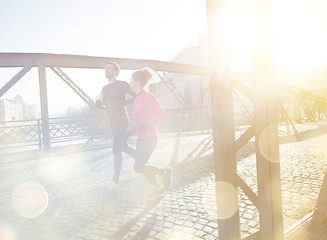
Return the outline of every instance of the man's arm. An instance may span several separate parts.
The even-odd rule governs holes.
[[[99,100],[96,100],[95,104],[97,108],[102,109],[106,109],[106,107],[101,100],[97,99]]]
[[[102,109],[106,109],[106,107],[103,102],[103,96],[102,92],[96,97],[96,101],[95,104],[97,108]]]

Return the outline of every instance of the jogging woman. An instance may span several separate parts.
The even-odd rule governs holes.
[[[154,190],[149,197],[150,198],[154,197],[163,193],[170,187],[172,178],[172,168],[162,168],[149,164],[148,161],[158,141],[158,132],[157,127],[160,120],[161,120],[165,113],[157,98],[146,90],[148,85],[155,77],[155,72],[148,68],[144,68],[134,72],[131,77],[130,85],[132,90],[136,93],[133,110],[135,124],[130,131],[131,134],[137,134],[137,139],[135,155],[135,161],[134,168],[137,173],[143,174],[152,185]],[[161,186],[156,177],[157,175],[163,179],[163,186]]]

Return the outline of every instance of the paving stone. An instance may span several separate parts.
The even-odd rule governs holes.
[[[193,217],[197,217],[199,214],[196,212],[190,212],[190,215]]]
[[[250,221],[249,220],[248,225],[253,228],[257,226],[258,224],[258,223],[254,221]]]
[[[194,223],[192,222],[186,221],[188,222],[185,222],[184,226],[189,227],[193,227],[194,225]]]
[[[204,225],[200,224],[195,224],[194,227],[195,229],[200,230],[204,228]]]
[[[170,228],[174,225],[173,224],[169,222],[166,222],[162,225],[166,228]]]
[[[201,239],[217,239],[218,235],[216,219],[215,186],[212,157],[212,150],[207,151],[204,143],[211,143],[212,139],[211,135],[195,135],[180,138],[176,156],[173,151],[178,138],[160,138],[157,146],[149,162],[163,167],[170,165],[174,170],[173,184],[162,201],[151,207],[145,200],[145,196],[151,191],[151,187],[141,175],[134,173],[132,160],[125,155],[121,176],[120,191],[115,194],[108,191],[107,185],[113,172],[113,159],[110,148],[87,151],[78,154],[82,160],[73,162],[76,156],[67,154],[45,159],[36,158],[29,161],[22,160],[1,165],[0,172],[0,230],[3,224],[11,224],[19,240],[23,239],[81,239],[85,240],[108,239],[115,234],[118,239]],[[304,124],[299,126],[301,141],[284,143],[280,145],[283,208],[284,214],[284,228],[286,229],[313,209],[317,200],[327,165],[327,150],[325,146],[327,139],[327,131],[314,135],[317,126],[327,128],[325,122],[320,125]],[[27,219],[19,215],[12,207],[12,194],[16,186],[30,180],[38,182],[46,189],[49,201],[46,210],[38,217]],[[255,157],[253,153],[253,143],[249,142],[237,154],[237,165],[239,176],[257,193]],[[241,190],[240,195],[240,219],[242,235],[251,234],[259,230],[259,219],[258,210]],[[55,169],[55,165],[64,166],[62,170]],[[68,163],[73,165],[71,172]]]
[[[214,229],[210,227],[207,226],[202,229],[202,230],[208,234],[211,234],[212,233]]]
[[[176,219],[174,222],[174,224],[179,225],[183,225],[184,223],[184,221],[180,219]]]
[[[241,231],[244,232],[248,232],[249,228],[249,226],[245,224],[242,224],[241,227]]]
[[[209,221],[208,226],[215,229],[218,227],[218,224],[215,222],[210,222]]]
[[[253,216],[253,215],[247,213],[243,215],[244,218],[250,220],[252,220]]]
[[[197,237],[203,238],[206,234],[204,231],[196,231],[195,234]]]

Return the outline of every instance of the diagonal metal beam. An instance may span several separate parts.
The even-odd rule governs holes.
[[[246,144],[247,144],[252,137],[254,137],[255,131],[255,127],[253,123],[234,143],[234,149],[235,153],[239,150]]]
[[[162,79],[161,80],[164,84],[174,96],[175,98],[184,109],[185,107],[185,99],[183,95],[173,83],[169,78],[165,72],[161,71],[162,75],[161,76],[157,70],[157,72],[158,76]]]
[[[26,65],[9,81],[0,89],[0,97],[1,97],[14,85],[31,69],[34,65],[37,59],[32,60],[30,63]]]
[[[253,204],[258,208],[259,208],[258,196],[253,192],[253,191],[244,181],[238,174],[237,176],[237,183],[238,185],[243,191]]]
[[[314,114],[308,105],[305,99],[303,98],[305,97],[301,97],[300,100],[302,104],[301,104],[303,109],[307,115],[308,119],[307,121],[311,121],[309,120],[314,121],[315,119]]]
[[[91,98],[76,84],[73,80],[68,77],[68,75],[63,72],[60,68],[56,67],[50,67],[50,69],[56,73],[74,92],[79,96],[81,97],[83,101],[84,101],[96,112],[101,116],[102,116],[100,112],[93,102]]]
[[[49,67],[71,88],[78,96],[80,96],[81,97],[83,101],[89,105],[100,117],[100,119],[106,123],[109,123],[109,120],[102,115],[101,112],[95,105],[91,98],[77,85],[73,80],[69,78],[67,74],[66,74],[58,67]],[[93,140],[95,132],[95,129],[86,143],[87,146],[92,140]],[[96,128],[97,128],[100,126],[98,125]]]
[[[289,123],[292,127],[296,135],[297,133],[298,135],[298,132],[292,121],[289,116],[281,101],[279,100],[281,99],[278,99],[280,108],[280,112],[283,116],[284,115],[286,122]]]
[[[254,137],[255,129],[255,127],[253,123],[235,142],[234,145],[234,151],[236,152],[240,149],[247,143],[248,143],[251,138]],[[249,198],[254,205],[258,208],[259,208],[258,197],[252,190],[243,180],[238,174],[237,177],[237,183],[238,185]]]
[[[239,80],[233,79],[232,84],[233,82],[233,87],[243,94],[246,97],[250,100],[253,101],[253,89],[252,89],[246,85],[241,81]]]

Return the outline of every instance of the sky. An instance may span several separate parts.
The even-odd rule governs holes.
[[[68,0],[0,0],[0,52],[44,53],[84,55],[110,57],[147,59],[169,61],[182,49],[197,41],[199,37],[207,35],[206,22],[206,11],[205,0]],[[50,113],[57,113],[65,109],[64,105],[74,106],[80,104],[80,99],[75,96],[70,96],[67,100],[67,94],[72,92],[51,73],[47,71],[49,106]],[[1,98],[12,98],[19,93],[30,104],[39,104],[38,95],[37,70],[32,70]],[[103,71],[85,71],[81,74],[73,70],[66,70],[71,79],[77,82],[92,97],[98,94],[106,81]],[[4,86],[20,69],[0,69],[0,86]],[[123,73],[121,77],[128,82],[129,73]]]
[[[197,42],[200,37],[207,35],[206,11],[206,0],[54,0],[0,0],[0,52],[46,53],[87,55],[94,56],[146,59],[169,61],[182,49]],[[308,0],[272,0],[274,39],[274,52],[275,66],[281,69],[287,69],[295,74],[311,70],[318,66],[327,65],[327,0],[316,1]],[[258,21],[254,21],[247,0],[228,0],[228,9],[226,13],[224,37],[233,48],[231,59],[231,64],[237,67],[243,66],[249,70],[250,60],[250,47],[257,35],[257,29]],[[84,103],[50,71],[47,71],[49,106],[50,116],[65,111],[68,106],[76,106]],[[103,70],[82,70],[66,69],[66,73],[74,81],[92,98],[96,97],[107,82]],[[33,69],[1,98],[12,98],[19,93],[30,104],[39,104],[37,70]],[[4,86],[20,69],[0,69],[0,86]],[[131,72],[123,71],[119,77],[128,82]]]
[[[0,0],[1,5],[0,12],[0,24],[1,41],[0,48],[1,52],[7,51],[12,52],[36,52],[78,54],[84,55],[139,58],[165,60],[170,60],[176,51],[188,44],[199,36],[206,34],[205,0],[72,0],[68,1],[64,0]]]

